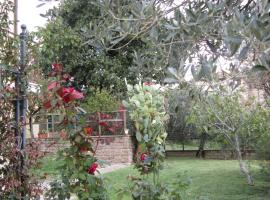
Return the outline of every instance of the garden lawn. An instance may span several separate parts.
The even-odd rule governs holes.
[[[237,161],[213,160],[182,159],[181,159],[168,159],[166,162],[165,169],[161,173],[161,179],[165,182],[170,182],[175,178],[177,173],[186,173],[193,180],[189,188],[189,192],[190,196],[187,200],[260,200],[270,200],[270,181],[265,180],[263,176],[259,172],[259,167],[253,162],[251,162],[251,167],[255,180],[255,186],[251,186],[247,185],[245,177],[240,173],[238,163]],[[109,190],[112,200],[118,200],[116,193],[116,190],[128,185],[126,177],[130,174],[135,175],[137,174],[133,167],[127,167],[127,168],[118,170],[105,175],[111,188]],[[130,198],[126,196],[125,200],[129,200]]]
[[[190,197],[186,200],[270,200],[270,180],[267,181],[260,173],[260,167],[253,161],[250,163],[253,175],[255,179],[255,186],[248,186],[245,177],[240,173],[238,163],[237,161],[229,160],[210,160],[188,159],[171,159],[166,159],[165,169],[161,171],[161,179],[165,182],[170,182],[175,179],[176,175],[179,173],[183,174],[186,172],[187,174],[192,180],[189,190]],[[116,191],[121,188],[128,185],[127,177],[129,174],[134,175],[139,175],[131,166],[126,168],[117,170],[113,172],[105,174],[104,175],[107,180],[107,185],[109,185],[109,192],[112,200],[119,200],[116,195]],[[46,174],[49,179],[54,178],[59,174],[56,168],[62,161],[50,156],[43,159],[42,164],[40,169],[35,169],[34,172],[40,175]],[[125,197],[124,200],[130,200],[130,197]]]

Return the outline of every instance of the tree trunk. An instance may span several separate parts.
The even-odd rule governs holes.
[[[242,158],[242,155],[239,143],[239,139],[238,135],[235,135],[235,147],[237,155],[238,161],[239,161],[240,171],[246,176],[248,184],[250,185],[254,185],[253,179],[251,174],[248,168],[248,167],[245,162]]]
[[[196,157],[200,158],[204,158],[205,156],[204,152],[204,148],[207,138],[207,134],[204,132],[203,132],[200,138],[200,144],[197,152],[196,153]]]

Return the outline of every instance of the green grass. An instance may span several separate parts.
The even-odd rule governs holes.
[[[259,166],[254,162],[250,163],[255,182],[255,186],[251,186],[247,185],[245,177],[240,173],[238,163],[237,161],[229,160],[210,160],[188,159],[166,159],[165,169],[161,173],[161,180],[165,182],[170,182],[175,178],[177,173],[182,173],[187,172],[188,176],[192,178],[192,182],[189,188],[190,198],[186,200],[263,200],[270,200],[270,181],[267,182],[261,174]],[[104,175],[109,186],[109,191],[112,200],[118,200],[116,193],[117,190],[127,185],[128,182],[126,177],[129,175],[139,175],[131,166]],[[48,157],[43,159],[42,169],[35,170],[35,173],[41,174],[46,173],[51,177],[57,177],[58,173],[56,168],[61,160],[55,160],[55,157]],[[131,200],[127,196],[124,200]]]
[[[57,169],[63,162],[62,160],[57,159],[55,155],[49,155],[41,159],[40,164],[37,168],[32,169],[33,173],[42,177],[45,176],[50,178],[51,177],[55,177],[59,175],[59,173]]]
[[[187,171],[188,176],[192,178],[192,182],[189,189],[190,197],[188,200],[201,200],[205,199],[214,200],[270,200],[270,182],[267,182],[259,173],[259,167],[254,164],[251,166],[255,181],[255,186],[251,186],[247,185],[245,177],[240,173],[237,161],[204,160],[186,159],[168,159],[165,168],[161,173],[161,181],[169,182],[175,178],[177,173],[183,173]],[[130,174],[132,175],[137,174],[132,167],[130,167],[106,174],[105,177],[109,179],[109,184],[114,185],[114,189],[110,188],[109,190],[111,194],[112,200],[118,200],[115,190],[127,185],[126,177]],[[128,200],[131,199],[127,197],[124,199]]]

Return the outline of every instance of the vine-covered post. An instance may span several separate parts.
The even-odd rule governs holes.
[[[27,103],[26,94],[27,82],[25,78],[26,57],[26,46],[27,36],[26,27],[27,26],[23,25],[21,27],[22,31],[20,35],[20,49],[19,64],[15,79],[15,86],[17,93],[15,108],[16,131],[16,135],[18,143],[18,147],[21,149],[24,149],[26,141],[26,126],[25,128],[26,116]]]

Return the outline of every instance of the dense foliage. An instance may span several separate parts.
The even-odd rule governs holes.
[[[147,42],[139,38],[131,42],[123,48],[118,50],[113,51],[104,47],[111,44],[115,49],[119,46],[118,42],[124,44],[125,40],[121,41],[116,34],[117,30],[107,32],[108,26],[112,25],[115,20],[108,12],[107,8],[111,9],[115,12],[131,12],[133,1],[122,1],[109,3],[109,1],[80,1],[66,0],[61,3],[59,9],[54,9],[48,12],[47,16],[50,20],[46,27],[40,30],[39,36],[43,43],[40,53],[40,63],[45,71],[49,71],[47,67],[51,60],[55,60],[60,59],[68,72],[74,76],[75,82],[79,87],[85,86],[87,88],[90,86],[95,90],[104,88],[113,93],[122,92],[125,90],[124,78],[134,84],[139,76],[152,78],[154,77],[159,78],[161,72],[157,70],[153,73],[154,66],[145,65],[138,68],[134,60],[134,51],[142,51],[146,52],[149,48]],[[111,39],[99,41],[90,42],[89,39],[99,35],[105,35]],[[148,53],[151,54],[150,50]]]
[[[159,176],[160,170],[163,170],[165,155],[165,142],[167,135],[165,129],[165,125],[167,118],[164,105],[164,97],[160,91],[152,86],[149,82],[142,84],[138,84],[133,87],[128,84],[128,90],[129,100],[123,102],[130,112],[130,117],[135,126],[137,146],[135,158],[136,164],[135,166],[142,176],[140,177],[129,177],[132,182],[131,186],[128,188],[123,188],[120,193],[121,194],[130,191],[134,200],[144,199],[155,200],[169,199],[174,200],[181,200],[188,185],[179,178],[176,182],[171,185],[165,184],[160,181]],[[150,174],[152,180],[146,179]]]
[[[115,97],[105,90],[101,90],[103,91],[97,91],[97,92],[86,99],[84,104],[82,105],[85,110],[89,113],[100,112],[105,112],[117,111],[119,107],[120,103]]]
[[[158,173],[159,169],[160,170],[165,157],[165,151],[164,146],[167,135],[164,124],[166,118],[164,104],[164,98],[157,89],[147,85],[137,84],[134,89],[130,86],[128,86],[129,98],[128,102],[124,102],[124,105],[129,109],[130,113],[130,117],[133,122],[136,129],[136,140],[138,141],[138,145],[136,158],[137,162],[137,166],[139,170],[142,174],[147,174],[151,172]]]

